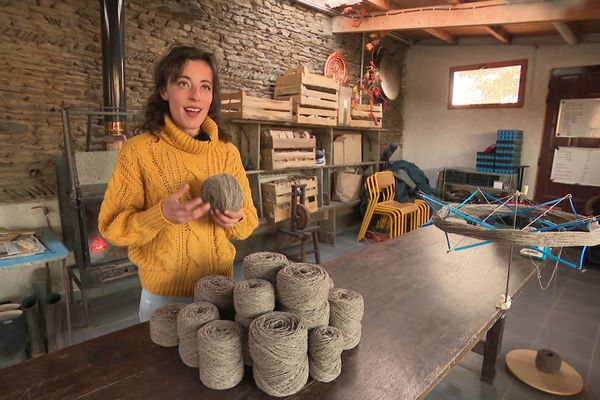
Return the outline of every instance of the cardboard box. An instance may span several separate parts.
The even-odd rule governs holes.
[[[336,138],[333,143],[333,165],[344,165],[362,163],[362,138],[361,134],[346,134]]]

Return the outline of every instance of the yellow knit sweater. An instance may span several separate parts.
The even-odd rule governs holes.
[[[127,246],[129,259],[138,266],[142,286],[151,293],[168,296],[192,296],[196,281],[207,275],[218,274],[232,277],[235,249],[229,239],[246,239],[258,225],[257,213],[253,203],[248,181],[237,148],[231,143],[219,141],[217,124],[207,117],[201,129],[209,135],[210,141],[196,140],[177,128],[170,118],[165,115],[165,126],[155,134],[141,134],[126,142],[121,151],[106,192],[99,216],[99,229],[104,238],[116,246]],[[236,177],[244,190],[243,217],[234,228],[224,229],[215,224],[208,214],[201,218],[184,224],[174,224],[167,220],[162,213],[161,202],[187,182],[194,197],[198,196],[200,187],[206,177],[220,173],[228,173]],[[182,200],[188,201],[193,197],[187,193]]]

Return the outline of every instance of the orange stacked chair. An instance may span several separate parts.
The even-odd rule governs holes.
[[[364,238],[373,215],[380,215],[379,227],[388,226],[389,230],[390,239],[417,228],[422,224],[423,218],[423,208],[414,203],[401,203],[394,200],[395,196],[395,177],[391,171],[382,171],[369,176],[365,184],[369,195],[369,201],[365,215],[357,238],[358,242]]]

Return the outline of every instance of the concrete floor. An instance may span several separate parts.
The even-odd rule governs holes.
[[[474,353],[467,354],[448,374],[427,397],[426,400],[451,399],[471,400],[569,399],[600,399],[600,350],[598,346],[600,335],[600,271],[592,270],[582,273],[567,267],[559,266],[557,276],[548,289],[542,290],[537,279],[532,280],[516,300],[508,314],[500,357],[497,364],[497,375],[493,386],[479,379],[482,357]],[[504,357],[508,351],[519,348],[528,349],[551,348],[582,375],[585,383],[585,392],[573,397],[560,397],[547,394],[532,389],[515,378],[505,367]],[[139,283],[135,278],[103,288],[104,292],[89,301],[90,321],[87,327],[82,326],[81,315],[75,315],[74,341],[79,342],[130,326],[138,322]],[[321,243],[322,260],[326,261],[368,245],[356,242],[354,232],[338,235],[336,247]],[[552,266],[543,270],[542,282],[547,282]],[[235,279],[241,279],[241,265],[235,265]]]

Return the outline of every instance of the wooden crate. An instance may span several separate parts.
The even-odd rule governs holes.
[[[319,75],[308,73],[306,67],[301,67],[284,72],[282,76],[278,77],[275,84],[275,99],[292,99],[294,106],[294,121],[297,123],[305,123],[332,126],[337,125],[337,112],[339,105],[338,93],[339,89],[339,85],[334,79]]]
[[[262,169],[269,170],[276,170],[289,168],[314,167],[316,164],[315,150],[284,150],[282,151],[274,149],[261,149],[261,161]]]
[[[381,104],[374,105],[372,112],[376,116],[377,123],[374,122],[371,113],[369,104],[360,104],[351,109],[351,113],[350,126],[353,127],[378,128],[382,128],[382,121],[383,113]]]
[[[307,196],[317,195],[317,178],[314,176],[292,176],[292,177],[274,180],[275,181],[265,182],[261,184],[262,198],[264,202],[274,204],[281,204],[291,201],[291,192],[293,184],[306,184],[305,192]]]
[[[291,208],[291,188],[292,184],[306,184],[305,193],[305,200],[304,204],[310,212],[316,212],[318,209],[318,204],[317,197],[318,193],[317,184],[317,178],[313,176],[297,176],[293,177],[263,183],[261,185],[263,215],[271,222],[278,222],[290,218]]]
[[[337,126],[337,121],[338,113],[337,109],[335,110],[303,106],[298,104],[294,104],[294,118],[296,123],[305,124],[311,124],[329,126]]]
[[[261,137],[261,169],[274,170],[289,168],[306,167],[314,167],[316,163],[315,150],[317,140],[306,131],[276,130],[269,129],[262,132]]]
[[[221,93],[221,116],[225,119],[242,119],[257,120],[280,121],[293,122],[293,100],[289,99],[285,100],[276,100],[249,96],[243,91],[229,93]]]
[[[267,129],[265,129],[261,135],[261,148],[274,149],[310,149],[314,150],[316,147],[316,139],[307,131]]]

